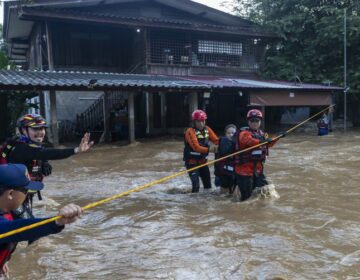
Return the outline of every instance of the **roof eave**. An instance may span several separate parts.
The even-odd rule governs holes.
[[[265,32],[254,32],[254,30],[250,30],[247,32],[240,31],[228,29],[220,29],[201,27],[189,27],[177,25],[171,25],[171,28],[168,24],[151,22],[147,23],[132,22],[128,21],[124,23],[125,19],[123,22],[115,21],[109,18],[95,19],[96,18],[76,16],[63,14],[49,13],[32,10],[23,9],[19,14],[19,18],[25,20],[45,20],[43,19],[52,20],[75,21],[98,23],[116,25],[121,25],[129,27],[151,27],[167,29],[187,30],[208,32],[215,33],[223,33],[240,35],[244,35],[254,37],[265,37],[274,39],[279,38],[277,35],[269,31]]]

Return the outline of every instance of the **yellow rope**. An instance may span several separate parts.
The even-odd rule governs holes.
[[[256,145],[233,153],[218,159],[212,160],[205,163],[189,169],[164,177],[160,179],[141,186],[137,187],[116,195],[91,203],[87,205],[82,208],[84,211],[93,208],[111,201],[128,195],[132,193],[141,191],[142,190],[180,176],[193,171],[212,164],[221,161],[225,159],[248,151],[261,146],[269,142],[263,142]],[[0,234],[0,239],[14,235],[49,223],[57,220],[63,217],[61,216],[57,216],[17,229],[10,231],[6,233]],[[312,116],[299,124],[290,129],[285,132],[289,133],[305,123],[319,115],[335,105],[332,105]],[[276,141],[278,139],[282,137],[282,135],[272,138],[272,141]]]

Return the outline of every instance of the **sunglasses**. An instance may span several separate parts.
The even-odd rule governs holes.
[[[260,119],[254,119],[256,118],[248,120],[253,123],[256,122],[258,122],[256,123],[260,122]]]
[[[14,190],[18,191],[26,195],[28,194],[29,190],[25,188],[21,187],[19,188],[14,188]]]

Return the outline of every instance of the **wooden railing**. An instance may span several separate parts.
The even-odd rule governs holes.
[[[104,131],[104,95],[102,95],[86,110],[82,113],[77,115],[77,132],[81,134],[85,132],[94,132],[98,133]],[[108,108],[107,112],[105,112],[107,119],[110,115],[110,112],[114,106],[120,103],[120,101],[124,100],[124,96],[122,92],[114,91],[110,91],[112,92],[108,92],[107,104],[106,108]]]

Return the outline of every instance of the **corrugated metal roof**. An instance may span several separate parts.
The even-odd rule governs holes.
[[[214,88],[225,88],[248,89],[271,89],[308,90],[342,90],[342,88],[337,86],[330,86],[318,84],[297,83],[291,82],[280,81],[272,80],[244,79],[240,78],[224,77],[200,76],[190,76],[186,77],[181,77],[191,81],[202,82]]]
[[[0,89],[50,90],[48,89],[63,90],[90,90],[123,89],[141,89],[145,90],[150,89],[158,90],[165,89],[176,89],[180,90],[203,89],[235,89],[239,90],[244,89],[253,89],[262,90],[266,89],[273,90],[303,90],[307,91],[314,90],[342,90],[342,87],[313,84],[295,83],[281,81],[250,79],[227,77],[199,76],[182,76],[148,75],[95,72],[63,71],[26,71],[0,70]]]
[[[24,71],[2,70],[0,72],[0,89],[11,88],[23,88],[46,89],[71,89],[75,88],[80,89],[132,88],[140,88],[144,89],[148,88],[159,89],[205,89],[210,87],[207,84],[199,82],[173,77],[158,75],[148,75],[126,74],[95,72],[83,72],[61,71]]]
[[[32,7],[31,6],[23,8],[21,17],[27,16],[44,17],[50,16],[69,19],[70,18],[77,20],[90,20],[94,21],[99,20],[105,20],[120,24],[142,26],[151,26],[158,27],[161,25],[163,28],[165,24],[169,25],[167,27],[187,29],[202,30],[227,31],[227,32],[257,36],[261,36],[276,37],[276,35],[262,27],[255,25],[241,26],[212,24],[199,21],[195,21],[188,19],[182,19],[161,17],[161,18],[141,16],[137,17],[133,16],[120,15],[115,13],[107,12],[84,11],[72,9],[61,9],[41,7]]]

